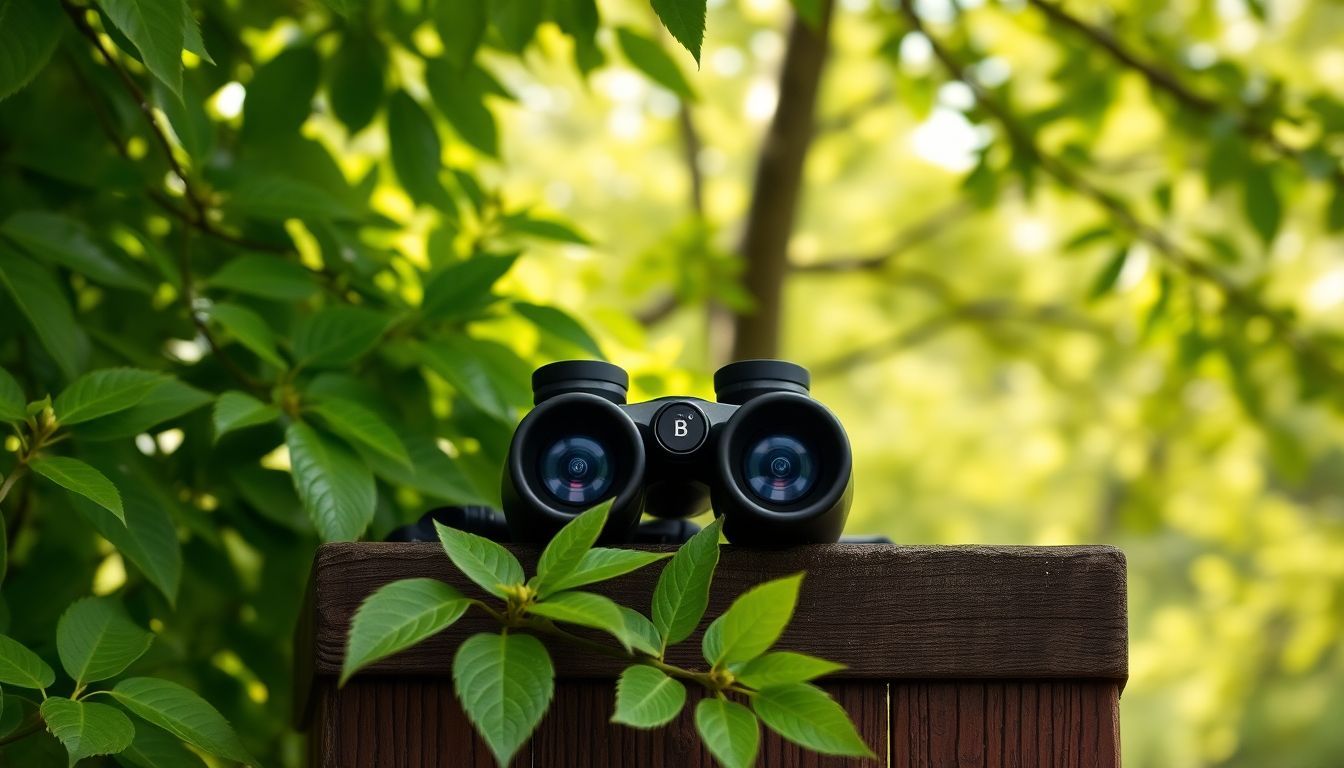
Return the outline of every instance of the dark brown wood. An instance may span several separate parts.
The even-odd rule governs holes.
[[[1057,767],[1115,768],[1120,765],[1118,733],[1118,682],[1106,680],[1070,680],[1066,681],[951,682],[947,681],[898,681],[891,684],[891,768],[1012,768]]]
[[[846,677],[857,679],[931,678],[1107,678],[1123,681],[1127,675],[1127,634],[1124,554],[1112,547],[924,547],[835,544],[770,551],[724,548],[704,625],[724,610],[731,599],[756,583],[798,571],[807,571],[796,615],[779,645],[847,664]],[[399,578],[434,576],[479,596],[480,592],[455,570],[436,544],[340,543],[320,547],[313,571],[315,675],[339,674],[349,622],[360,601],[381,586]],[[470,634],[491,628],[489,620],[472,613],[440,636],[370,667],[369,674],[448,675],[451,651]],[[647,613],[660,564],[593,589]],[[591,654],[562,653],[556,659],[560,677],[608,677],[618,675],[623,665]],[[669,662],[686,666],[699,665],[699,633],[669,651]],[[535,551],[515,548],[530,573]]]
[[[1118,700],[1127,672],[1124,557],[1108,547],[922,547],[827,545],[776,551],[724,549],[705,622],[719,614],[733,597],[755,583],[802,570],[808,573],[794,621],[779,646],[848,663],[843,678],[821,682],[848,713],[879,759],[867,761],[816,756],[763,730],[759,765],[803,768],[849,766],[1026,768],[1032,766],[1111,768],[1119,765]],[[490,754],[472,730],[452,690],[449,662],[459,640],[490,625],[473,619],[356,677],[343,690],[335,686],[349,621],[360,600],[390,580],[434,576],[476,593],[451,566],[439,547],[425,544],[337,544],[321,547],[314,565],[308,606],[296,644],[296,716],[309,726],[312,765],[413,768],[492,765]],[[707,767],[714,764],[694,733],[695,690],[680,718],[662,730],[638,731],[609,723],[614,699],[613,677],[622,668],[565,647],[553,649],[559,677],[552,706],[514,766],[592,766]],[[612,582],[600,591],[646,611],[660,565]],[[698,634],[669,654],[672,662],[700,668]],[[536,552],[514,549],[530,572]]]

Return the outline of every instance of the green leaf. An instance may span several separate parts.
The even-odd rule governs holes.
[[[110,691],[113,697],[134,714],[212,755],[242,763],[255,763],[228,723],[217,710],[195,693],[178,684],[162,679],[141,677],[122,680]]]
[[[93,371],[77,379],[54,400],[53,409],[61,425],[69,426],[128,409],[138,404],[165,380],[164,375],[154,372],[128,368],[112,368]]]
[[[443,547],[451,561],[465,576],[491,594],[502,598],[508,596],[505,588],[523,585],[525,581],[524,571],[517,558],[500,544],[480,536],[446,526],[436,522],[435,527]]]
[[[30,466],[35,473],[72,492],[87,498],[113,514],[125,524],[125,517],[122,501],[117,488],[106,476],[88,464],[73,458],[57,456],[42,456],[31,462]]]
[[[229,191],[228,208],[237,214],[272,221],[282,221],[292,218],[307,220],[359,220],[363,214],[329,190],[310,182],[275,173],[250,173],[243,176]]]
[[[319,82],[321,63],[318,54],[312,47],[302,45],[285,49],[258,69],[247,87],[243,110],[243,133],[246,140],[261,141],[295,134],[312,112],[312,102]]]
[[[778,651],[766,653],[744,664],[733,674],[739,682],[756,689],[787,683],[806,682],[845,669],[844,665],[804,654],[787,651]]]
[[[1246,215],[1263,243],[1267,246],[1273,241],[1282,221],[1282,203],[1274,182],[1272,167],[1268,165],[1251,165],[1245,178],[1244,203]]]
[[[246,255],[229,260],[205,282],[211,288],[229,290],[248,295],[285,302],[297,302],[312,297],[318,290],[310,271],[302,266],[278,256]]]
[[[388,61],[387,51],[375,35],[363,33],[352,27],[343,39],[331,62],[327,84],[328,97],[334,113],[353,135],[371,123],[384,99],[386,82],[385,71]],[[474,5],[474,3],[448,3],[455,5]]]
[[[188,78],[183,83],[181,98],[157,81],[153,90],[155,101],[167,117],[173,135],[183,150],[198,163],[203,164],[207,162],[215,140],[215,126],[205,109],[205,100]],[[187,23],[194,34],[199,35],[193,19]]]
[[[116,761],[127,768],[205,768],[203,761],[194,753],[184,746],[180,740],[157,727],[137,727],[132,745],[115,757]]]
[[[546,711],[554,692],[554,670],[547,652],[539,640],[527,634],[497,634],[482,633],[473,636],[461,644],[453,660],[454,687],[466,714],[488,746],[500,765],[507,765],[538,724]]]
[[[356,612],[349,629],[347,648],[340,678],[341,686],[359,669],[414,645],[436,634],[454,623],[466,610],[470,602],[451,586],[435,579],[417,578],[393,582],[382,587],[363,601]]]
[[[182,92],[182,66],[181,53],[185,45],[188,6],[180,0],[100,0],[100,4],[114,24],[138,49],[147,68],[179,97]]]
[[[32,326],[38,338],[66,377],[73,380],[84,367],[89,354],[89,343],[86,335],[76,322],[69,303],[60,283],[42,266],[10,249],[0,240],[0,280],[11,294],[15,304]]]
[[[632,648],[653,657],[660,657],[661,639],[657,629],[647,617],[632,608],[618,605],[625,623],[626,633]]]
[[[75,430],[80,438],[88,440],[111,440],[131,437],[143,433],[164,422],[185,415],[209,403],[212,398],[211,394],[173,379],[164,379],[135,406],[118,412],[79,424]]]
[[[657,42],[627,27],[619,27],[617,31],[617,37],[623,53],[632,64],[657,84],[673,92],[687,101],[694,101],[696,97],[691,85],[675,62]]]
[[[554,620],[605,631],[615,637],[627,651],[631,650],[632,642],[626,627],[626,621],[617,604],[605,596],[579,591],[569,591],[552,595],[531,606],[528,610],[533,614]]]
[[[27,417],[26,406],[26,399],[19,384],[9,372],[0,367],[0,421],[17,423],[25,421]]]
[[[719,555],[718,540],[723,518],[718,518],[680,547],[659,576],[652,601],[652,620],[662,639],[663,649],[687,638],[698,625],[708,605],[709,588]]]
[[[799,574],[769,581],[754,587],[737,598],[725,613],[711,624],[703,637],[703,649],[706,660],[718,666],[751,660],[768,650],[778,639],[792,617],[803,576]]]
[[[696,727],[702,741],[719,763],[726,768],[750,768],[754,766],[759,745],[759,726],[755,716],[746,707],[726,699],[706,698],[697,703],[695,714]]]
[[[376,413],[355,402],[335,397],[324,397],[316,402],[306,406],[307,410],[319,416],[330,430],[350,442],[368,447],[378,454],[409,467],[411,462],[405,447],[395,431]]]
[[[637,663],[627,668],[617,682],[615,711],[611,719],[612,722],[639,728],[652,728],[664,725],[677,717],[685,703],[687,692],[681,683],[653,667]]]
[[[290,456],[291,470],[296,490],[310,518],[324,541],[345,541],[358,539],[372,520],[377,501],[376,484],[369,468],[341,444],[324,436],[306,424],[295,422],[286,429],[286,443]]]
[[[494,284],[510,270],[518,258],[518,253],[503,256],[477,255],[465,260],[450,264],[431,278],[425,287],[421,308],[422,315],[428,319],[437,320],[460,319],[469,316],[495,298],[490,292]]]
[[[579,245],[593,245],[593,240],[567,223],[551,219],[540,218],[524,213],[508,215],[503,222],[507,231],[536,238]]]
[[[110,257],[94,240],[81,222],[60,214],[44,211],[22,211],[9,216],[0,226],[0,231],[33,255],[67,268],[97,283],[149,293],[153,288],[148,280]]]
[[[47,728],[65,747],[69,757],[69,766],[73,766],[81,759],[90,756],[116,754],[126,749],[132,742],[135,730],[129,718],[118,709],[109,705],[77,701],[61,697],[50,697],[41,702],[40,711]]]
[[[543,597],[558,590],[554,585],[573,573],[579,566],[582,559],[597,539],[606,523],[613,500],[608,500],[592,507],[567,522],[545,547],[538,561],[536,577],[531,585]]]
[[[175,605],[182,569],[182,554],[175,524],[160,499],[136,483],[128,483],[122,495],[124,510],[124,524],[112,513],[85,498],[76,498],[74,506],[101,536],[108,541],[161,592],[171,605]]]
[[[606,359],[600,346],[583,325],[566,312],[554,307],[520,302],[514,302],[513,307],[516,312],[534,325],[545,334],[586,352],[598,359]]]
[[[550,580],[549,591],[557,592],[604,581],[626,574],[672,556],[672,553],[662,553],[597,547],[584,552],[576,567],[562,578]]]
[[[262,317],[251,309],[240,305],[223,302],[212,305],[208,311],[210,318],[228,331],[231,336],[260,359],[282,370],[288,367],[285,361],[279,354],[275,335]]]
[[[532,39],[543,17],[544,4],[531,0],[494,0],[489,4],[490,18],[506,48],[513,53],[521,53]]]
[[[57,45],[66,22],[57,4],[44,0],[0,0],[0,51],[5,52],[0,57],[0,101],[20,90],[43,68]]]
[[[425,80],[435,105],[463,140],[481,152],[494,157],[499,157],[498,134],[494,116],[485,102],[489,84],[483,71],[474,65],[459,68],[446,59],[432,59],[427,62]]]
[[[108,679],[119,674],[148,650],[155,636],[133,623],[119,602],[111,597],[87,597],[72,604],[58,622],[56,639],[59,656],[64,669],[79,685]]]
[[[756,713],[767,726],[788,740],[821,754],[863,757],[876,757],[860,736],[843,708],[820,689],[807,683],[792,683],[763,688],[752,699],[752,706]]]
[[[331,306],[301,320],[294,334],[294,352],[298,365],[310,367],[341,367],[351,364],[373,349],[392,321],[389,317],[373,310],[350,306]]]
[[[188,3],[183,0],[185,8],[184,14],[186,21],[184,32],[184,48],[197,56],[208,64],[215,65],[216,63],[204,45],[199,24]],[[188,89],[184,89],[184,94],[188,93]]]
[[[457,462],[443,451],[432,437],[416,434],[403,434],[402,439],[411,462],[410,466],[386,458],[357,444],[353,445],[377,475],[396,485],[409,487],[445,502],[459,504],[499,504],[483,496],[470,482]]]
[[[1128,246],[1122,246],[1112,256],[1098,274],[1088,292],[1088,301],[1094,301],[1104,296],[1112,291],[1124,269],[1129,251]]]
[[[446,212],[453,212],[454,205],[440,179],[442,148],[440,138],[431,118],[415,100],[403,91],[397,91],[390,98],[387,117],[387,128],[392,164],[398,179],[407,193],[415,202],[432,206]]]
[[[449,337],[430,343],[416,344],[415,349],[418,357],[423,364],[447,381],[457,392],[482,411],[504,421],[512,420],[511,408],[483,359],[474,353],[472,340],[459,337]]]
[[[0,682],[28,689],[44,689],[55,683],[55,672],[41,658],[24,646],[6,635],[0,634]]]
[[[228,391],[220,395],[216,401],[213,413],[213,422],[216,442],[229,432],[278,420],[281,415],[280,409],[276,406],[260,401],[245,393],[238,391]]]
[[[701,49],[705,28],[706,10],[707,0],[652,0],[652,6],[665,27],[692,55],[698,65],[700,61]]]
[[[474,59],[475,53],[484,35],[487,19],[487,4],[474,2],[459,2],[455,0],[438,0],[435,4],[434,21],[444,48],[445,57],[457,70],[462,70]]]
[[[1339,186],[1335,190],[1330,201],[1327,211],[1326,222],[1326,229],[1330,232],[1336,232],[1344,230],[1344,186]]]

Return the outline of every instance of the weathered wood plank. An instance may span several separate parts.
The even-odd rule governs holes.
[[[1124,555],[1111,547],[931,547],[835,544],[771,551],[724,548],[705,625],[735,596],[754,584],[801,570],[807,571],[797,613],[780,645],[847,664],[846,677],[859,679],[940,678],[1105,678],[1123,682],[1127,675],[1127,634]],[[321,546],[313,569],[311,635],[299,640],[314,661],[312,675],[338,674],[349,621],[363,597],[392,580],[422,576],[439,578],[475,594],[436,544],[340,543]],[[470,616],[442,635],[369,668],[368,674],[448,675],[451,652],[469,634],[491,628],[488,620]],[[596,588],[621,602],[647,611],[660,564]],[[586,654],[556,653],[559,676],[575,678],[611,677],[619,674],[620,664]],[[699,633],[669,652],[669,662],[689,666],[699,664]],[[514,548],[530,570],[536,550]],[[1041,745],[1049,753],[1053,731]]]

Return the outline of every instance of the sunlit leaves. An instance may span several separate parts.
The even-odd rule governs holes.
[[[873,757],[873,752],[858,734],[844,709],[819,688],[806,683],[791,683],[762,689],[752,699],[752,708],[766,725],[788,740],[817,752],[834,755]]]
[[[601,595],[578,591],[569,591],[553,595],[532,606],[531,611],[536,615],[557,621],[596,629],[610,633],[628,650],[633,646],[627,633],[625,620],[615,602]]]
[[[286,368],[287,364],[278,351],[276,336],[260,315],[254,311],[241,305],[222,302],[213,305],[209,311],[210,318],[224,328],[235,340],[261,359],[277,368]]]
[[[455,69],[460,70],[464,68],[472,61],[486,29],[488,4],[477,2],[458,2],[454,0],[436,0],[434,4],[434,18],[439,35],[445,49],[444,54]]]
[[[26,85],[44,66],[55,48],[65,22],[57,4],[43,0],[0,0],[0,101]]]
[[[277,420],[281,414],[278,407],[261,401],[245,393],[237,391],[229,391],[222,393],[216,401],[213,413],[213,422],[216,441],[232,431]]]
[[[343,39],[331,62],[328,75],[327,90],[333,111],[353,135],[370,124],[382,104],[385,94],[385,77],[388,55],[382,43],[374,36],[352,29]],[[476,7],[477,3],[444,2],[440,5]]]
[[[1244,197],[1244,209],[1247,217],[1258,236],[1266,247],[1271,243],[1279,230],[1283,215],[1282,205],[1275,181],[1273,167],[1255,164],[1249,167],[1245,180]]]
[[[593,545],[607,521],[613,501],[609,500],[589,509],[570,520],[551,540],[542,552],[537,565],[537,574],[532,583],[533,588],[544,598],[549,592],[558,591],[557,585],[578,569],[584,556]]]
[[[652,619],[663,640],[663,647],[677,643],[689,636],[699,623],[708,605],[709,588],[719,555],[718,539],[723,519],[718,518],[681,547],[660,574],[653,597]]]
[[[804,682],[845,669],[843,665],[808,655],[789,651],[775,651],[758,656],[735,669],[735,678],[743,684],[757,689],[788,683]]]
[[[124,522],[102,506],[81,497],[74,500],[76,509],[93,528],[113,545],[126,561],[141,572],[146,580],[161,592],[170,605],[175,604],[181,580],[183,557],[175,525],[167,510],[165,502],[139,483],[124,483],[120,490],[123,506]]]
[[[506,48],[515,53],[521,53],[533,37],[542,19],[544,8],[543,4],[530,0],[493,0],[488,5],[491,20]]]
[[[740,704],[725,699],[705,698],[696,705],[695,720],[697,731],[705,745],[724,768],[749,768],[755,764],[759,743],[759,725],[752,712]]]
[[[442,545],[450,560],[465,576],[488,592],[499,597],[507,597],[508,588],[523,585],[525,572],[515,556],[498,543],[477,535],[446,526],[436,522],[435,527]]]
[[[698,64],[700,57],[705,28],[706,8],[706,0],[652,0],[652,6],[666,28],[691,54]]]
[[[42,702],[40,710],[47,729],[62,743],[68,754],[70,767],[85,757],[119,753],[131,745],[135,730],[129,718],[118,709],[110,705],[68,699],[61,697],[49,697]]]
[[[493,156],[498,156],[498,133],[493,115],[485,103],[485,97],[489,91],[489,83],[483,71],[473,64],[459,68],[446,59],[436,59],[426,62],[426,82],[436,106],[463,140],[483,153]]]
[[[617,683],[616,703],[612,721],[620,724],[641,728],[651,728],[665,725],[677,716],[684,705],[687,693],[684,685],[654,667],[639,664],[628,667],[622,674]]]
[[[115,440],[134,436],[146,432],[162,423],[185,415],[202,407],[211,401],[212,397],[208,392],[183,383],[175,379],[161,378],[160,382],[134,406],[78,424],[73,430],[80,438],[97,441]]]
[[[318,55],[311,47],[299,46],[286,49],[260,67],[248,87],[243,113],[244,134],[254,141],[266,140],[296,132],[311,112],[311,101],[317,89],[321,64]]]
[[[310,412],[318,416],[329,429],[349,442],[359,444],[391,460],[410,467],[410,459],[404,446],[395,431],[376,413],[354,401],[333,397],[324,397],[306,407]]]
[[[23,211],[10,215],[0,226],[0,233],[10,238],[32,255],[73,270],[97,282],[114,287],[149,292],[152,287],[146,278],[110,255],[93,237],[81,222],[63,215],[45,211]]]
[[[451,263],[432,276],[425,287],[421,308],[422,315],[429,319],[458,319],[467,317],[495,299],[491,289],[515,264],[519,254],[498,255],[480,254],[465,260]]]
[[[218,711],[197,694],[176,683],[155,678],[138,677],[122,680],[111,691],[113,698],[134,714],[210,754],[233,761],[245,763],[254,762],[228,723]]]
[[[534,325],[544,335],[580,350],[597,359],[604,359],[604,355],[597,341],[587,329],[576,319],[564,311],[554,307],[523,302],[514,302],[513,307],[516,312]]]
[[[705,659],[717,666],[750,660],[769,649],[779,637],[792,617],[802,579],[802,573],[760,584],[738,597],[724,614],[714,621],[707,630],[702,640]]]
[[[312,273],[304,267],[280,256],[255,255],[242,255],[231,259],[210,277],[207,282],[210,287],[280,301],[299,301],[313,296],[317,290]]]
[[[482,633],[468,638],[458,649],[452,664],[455,691],[468,717],[486,742],[500,765],[506,765],[540,721],[550,702],[554,689],[554,671],[548,654],[540,642],[530,635],[511,633],[496,634]]]
[[[691,85],[677,64],[657,42],[627,27],[622,27],[617,30],[617,37],[622,51],[630,62],[656,83],[687,100],[695,100],[695,95]]]
[[[116,676],[147,651],[154,636],[132,622],[118,601],[108,597],[91,597],[79,600],[72,604],[61,617],[56,634],[57,646],[62,666],[78,685],[107,679]]]
[[[549,590],[560,591],[612,579],[672,556],[670,553],[664,553],[597,547],[583,553],[576,567],[565,576],[548,580]]]
[[[118,489],[105,475],[86,463],[73,458],[61,456],[42,456],[30,463],[33,472],[71,492],[83,496],[114,515],[124,524],[125,520],[122,502]]]
[[[342,685],[359,669],[418,643],[450,626],[466,611],[470,602],[450,586],[434,579],[418,578],[393,582],[381,588],[365,600],[356,612],[351,624],[340,680]]]
[[[188,12],[187,4],[179,0],[100,0],[100,4],[112,21],[138,49],[147,68],[174,93],[180,95],[182,90],[182,65],[181,54],[185,43]]]
[[[0,239],[0,281],[8,291],[15,304],[31,325],[38,339],[67,378],[72,379],[83,369],[89,354],[88,337],[77,324],[66,294],[51,273],[36,263],[12,250],[4,241]]]
[[[377,499],[377,493],[373,477],[367,465],[336,440],[320,433],[308,425],[296,422],[287,427],[286,436],[295,488],[310,518],[325,542],[357,539],[372,519]]]

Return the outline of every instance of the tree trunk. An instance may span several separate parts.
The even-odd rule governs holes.
[[[778,356],[782,285],[788,271],[788,245],[793,228],[807,151],[812,137],[816,100],[827,51],[832,2],[824,1],[819,24],[815,30],[796,16],[793,21],[779,80],[779,100],[759,155],[751,204],[739,251],[745,262],[744,285],[756,304],[750,311],[737,313],[733,347],[733,359],[766,358]]]

